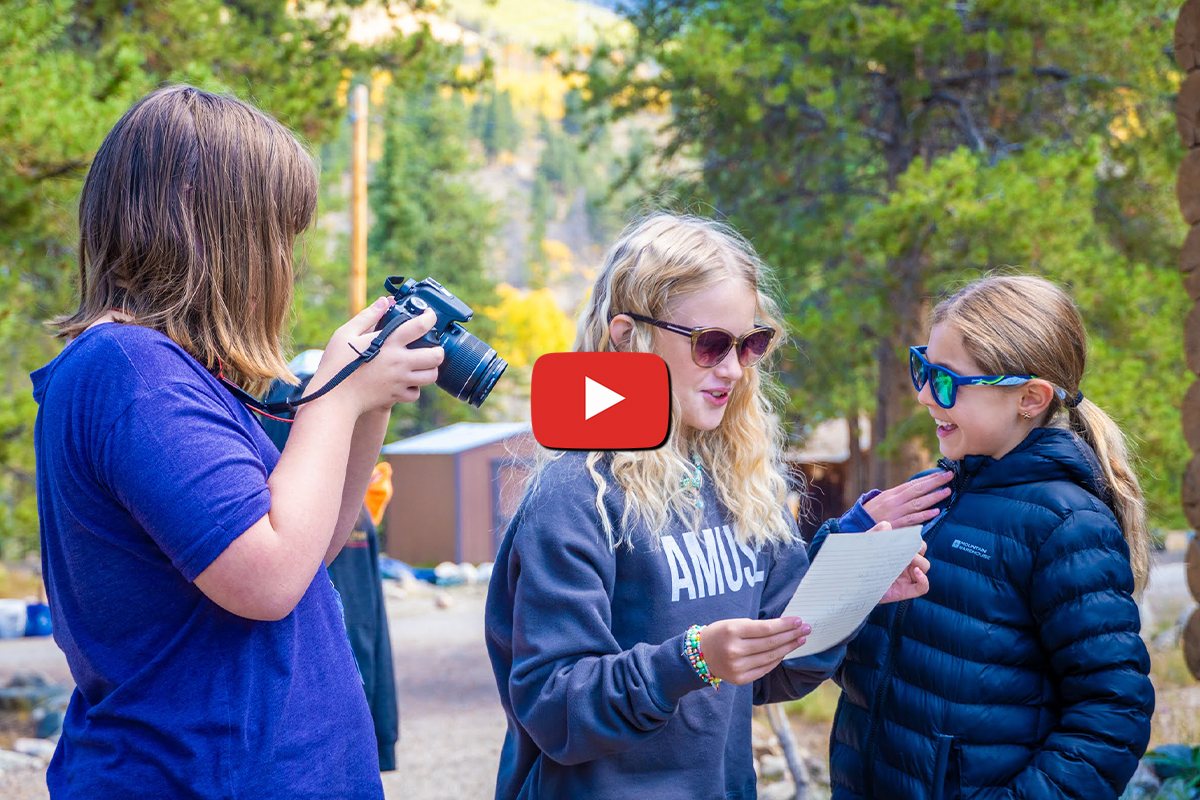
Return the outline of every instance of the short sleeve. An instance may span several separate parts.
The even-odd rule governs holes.
[[[135,398],[115,422],[103,442],[100,457],[100,479],[189,582],[194,580],[240,535],[271,510],[267,469],[250,433],[217,398],[203,388],[184,382],[165,384]]]

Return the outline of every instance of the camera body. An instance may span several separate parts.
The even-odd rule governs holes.
[[[396,300],[395,306],[386,313],[376,328],[380,330],[397,317],[408,319],[418,317],[430,308],[436,313],[436,323],[426,334],[409,344],[409,348],[444,347],[445,358],[439,368],[436,384],[451,395],[477,408],[481,406],[508,365],[491,347],[462,327],[473,318],[473,310],[431,277],[418,282],[398,275],[385,280],[385,288]]]

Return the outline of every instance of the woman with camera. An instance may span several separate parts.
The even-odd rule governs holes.
[[[435,382],[442,348],[407,349],[435,323],[432,312],[404,322],[379,350],[331,392],[300,408],[282,455],[223,381],[255,393],[287,371],[280,343],[291,298],[294,240],[313,220],[318,182],[315,161],[283,126],[240,101],[180,85],[160,89],[135,104],[106,136],[88,173],[80,203],[80,303],[75,313],[55,321],[59,335],[71,340],[59,356],[31,376],[39,408],[35,436],[43,566],[55,631],[77,684],[47,778],[53,798],[383,797],[372,725],[336,598],[323,566],[337,554],[355,521],[394,403],[416,401],[421,386]],[[319,388],[368,347],[393,300],[380,298],[333,334],[312,383]]]

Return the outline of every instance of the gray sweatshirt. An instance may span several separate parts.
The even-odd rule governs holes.
[[[656,545],[640,522],[630,532],[633,546],[609,547],[596,506],[596,486],[585,465],[586,453],[573,452],[548,466],[534,490],[526,494],[501,544],[490,585],[486,609],[486,641],[509,726],[500,759],[497,800],[545,798],[747,799],[757,796],[751,744],[751,705],[799,698],[832,674],[845,654],[844,644],[814,656],[789,660],[750,686],[723,684],[715,691],[698,677],[682,653],[687,627],[732,618],[778,618],[810,563],[802,542],[757,551],[740,542],[709,481],[703,486],[704,513],[698,530],[678,519],[667,526]],[[603,500],[615,525],[620,523],[623,496],[600,462],[609,485]]]

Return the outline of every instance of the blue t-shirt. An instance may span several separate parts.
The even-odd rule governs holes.
[[[331,583],[322,566],[292,613],[276,622],[252,621],[224,611],[191,583],[230,543],[271,509],[268,477],[280,455],[254,419],[202,366],[165,335],[143,327],[108,322],[85,331],[54,360],[31,375],[39,408],[35,431],[42,559],[56,638],[77,684],[46,781],[54,798],[383,798],[372,723]]]

